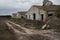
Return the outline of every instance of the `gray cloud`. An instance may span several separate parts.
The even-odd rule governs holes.
[[[32,5],[42,5],[43,0],[0,0],[0,13],[1,15],[6,14],[10,14],[17,11],[25,11],[29,9]],[[50,0],[55,4],[56,4],[60,5],[60,0]]]

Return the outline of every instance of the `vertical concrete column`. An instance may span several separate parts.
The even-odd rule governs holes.
[[[48,17],[48,11],[46,11],[46,20],[44,21],[47,21]]]

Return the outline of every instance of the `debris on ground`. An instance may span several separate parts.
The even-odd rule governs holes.
[[[52,16],[46,19],[49,21],[46,21],[46,24],[50,26],[50,28],[60,28],[60,19],[54,16]]]

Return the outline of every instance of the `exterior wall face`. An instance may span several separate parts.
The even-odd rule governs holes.
[[[32,18],[34,18],[33,14],[37,15],[36,16],[36,19],[35,20],[44,21],[46,20],[46,11],[45,11],[41,9],[35,8],[37,7],[33,7],[25,14],[27,15],[27,19],[34,20],[34,19]],[[42,19],[41,15],[43,14],[43,20]],[[30,17],[29,18],[29,16],[30,16]]]
[[[33,20],[33,16],[34,15],[30,14],[25,15],[28,17],[25,18],[32,20]],[[30,17],[29,18],[29,16],[30,16]]]
[[[23,18],[21,17],[25,18],[25,15],[22,15],[19,13],[18,12],[16,17],[19,18]]]
[[[16,15],[18,14],[12,14],[12,16],[11,14],[12,18],[16,18]]]
[[[21,18],[21,16],[18,12],[17,14],[17,18]]]
[[[27,19],[29,19],[29,15],[27,15]]]
[[[37,15],[36,16],[36,20],[40,19],[38,17],[38,8],[34,7],[33,7],[25,14],[27,15],[27,19],[35,20],[33,18],[33,14]],[[29,18],[29,16],[30,16],[30,17]]]
[[[42,10],[40,10],[40,16],[40,20],[44,21],[46,20],[46,11]],[[42,16],[41,15],[43,15],[43,20],[42,20]]]
[[[27,15],[27,19],[34,20],[34,19],[32,18],[34,17],[33,14],[37,15],[36,16],[36,19],[35,20],[44,21],[46,20],[46,11],[45,11],[41,9],[35,8],[37,7],[33,7],[25,14]],[[43,14],[43,20],[42,19],[41,15]],[[29,16],[30,16],[30,17],[29,18]]]

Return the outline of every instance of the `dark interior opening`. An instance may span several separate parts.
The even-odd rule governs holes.
[[[33,17],[34,21],[36,18],[36,14],[34,12]]]
[[[48,14],[48,16],[53,16],[53,14]]]
[[[43,14],[41,14],[41,18],[43,21]]]
[[[22,15],[21,18],[24,18]]]

